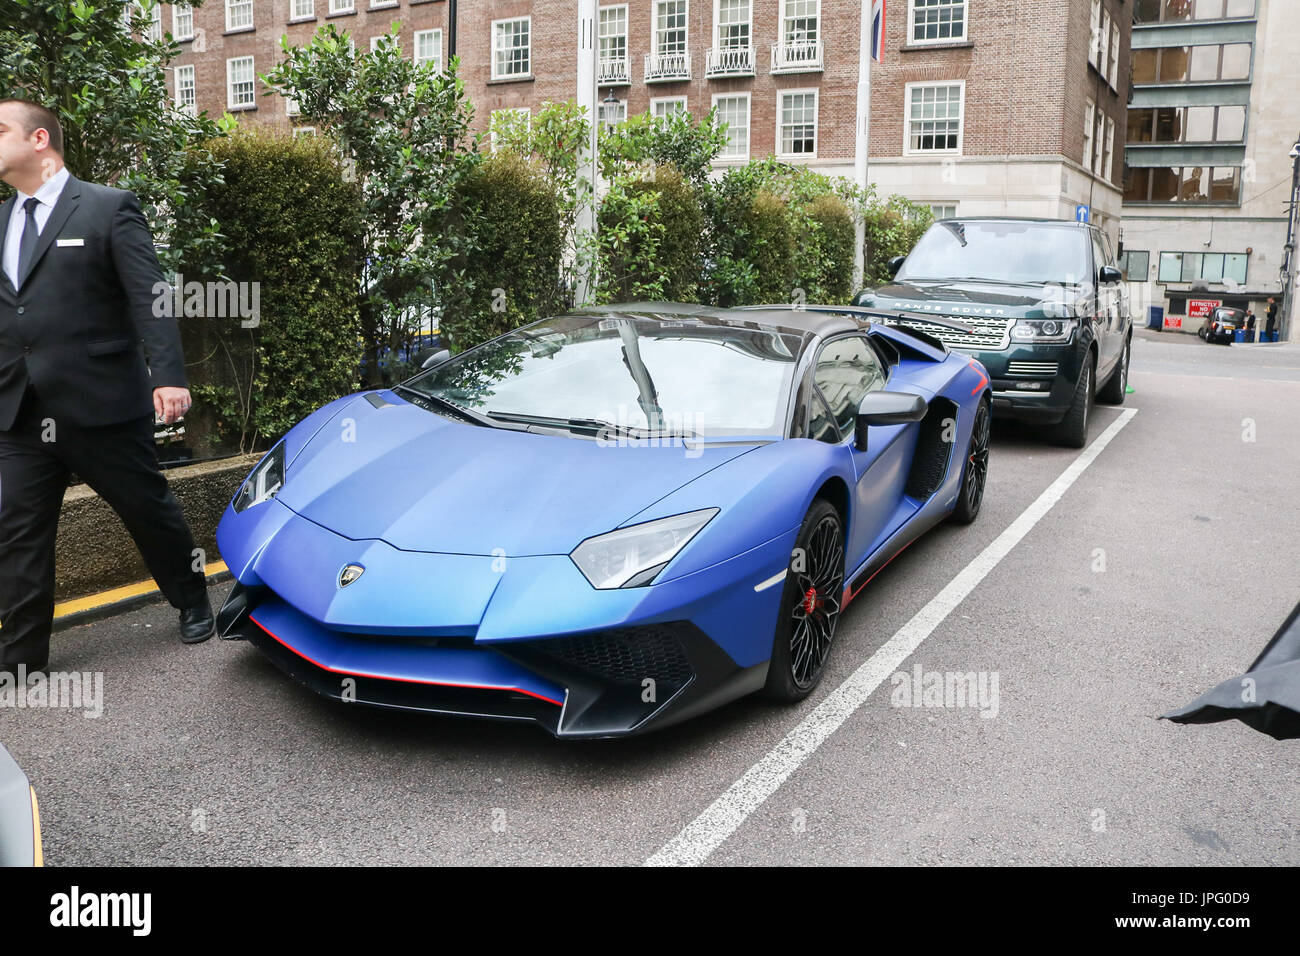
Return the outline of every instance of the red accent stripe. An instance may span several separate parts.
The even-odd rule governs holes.
[[[980,366],[979,366],[973,358],[969,363],[969,367],[976,370],[981,375],[981,380],[971,392],[971,396],[977,394],[989,381],[988,377]]]
[[[276,636],[250,614],[249,618],[265,633],[284,647],[315,666],[329,672],[351,676],[362,676],[373,679],[413,683],[437,686],[459,687],[473,689],[513,691],[551,703],[557,706],[563,706],[563,702],[517,687],[500,687],[488,685],[462,684],[443,681],[436,681],[394,677],[338,669],[327,666],[309,657]]]
[[[855,591],[850,592],[851,585],[846,585],[841,611],[848,606],[849,603],[887,566],[913,543],[917,539],[915,538],[908,542],[896,552],[883,564]]]

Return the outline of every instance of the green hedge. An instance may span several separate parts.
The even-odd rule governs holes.
[[[197,452],[264,447],[316,408],[356,388],[360,350],[356,299],[361,261],[357,184],[344,181],[336,149],[324,139],[283,135],[253,127],[210,143],[213,154],[224,167],[224,183],[209,190],[206,210],[224,235],[223,276],[212,262],[189,263],[184,273],[184,281],[229,279],[241,283],[259,283],[259,325],[243,329],[240,317],[181,317],[180,321],[195,405],[185,424]]]
[[[461,351],[541,317],[563,311],[565,298],[560,281],[560,264],[563,248],[560,197],[554,184],[537,162],[505,149],[485,159],[467,179],[459,198],[458,227],[465,229],[473,252],[455,263],[456,280],[442,298],[442,328],[454,350]]]
[[[701,235],[706,222],[694,189],[678,170],[671,165],[659,165],[651,178],[613,181],[601,203],[598,226],[598,297],[605,302],[646,300],[693,301],[698,297],[701,274]]]
[[[800,253],[798,268],[798,281],[809,303],[846,304],[855,292],[852,288],[855,236],[853,217],[846,203],[836,195],[828,193],[813,198],[802,210],[803,229],[799,237]]]

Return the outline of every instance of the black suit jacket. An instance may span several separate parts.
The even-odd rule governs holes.
[[[179,329],[172,315],[169,290],[164,305],[156,306],[166,283],[157,259],[149,229],[134,193],[84,182],[70,175],[39,237],[31,267],[18,290],[0,269],[0,431],[11,428],[29,379],[54,418],[81,427],[113,424],[153,414],[152,389],[164,386],[187,387]],[[2,252],[15,197],[0,205],[0,256]]]

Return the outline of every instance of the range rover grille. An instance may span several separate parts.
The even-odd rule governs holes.
[[[1002,317],[939,316],[972,329],[970,333],[959,331],[943,325],[929,323],[918,317],[907,315],[906,323],[937,338],[950,348],[960,348],[980,350],[997,350],[1006,348],[1009,343],[1009,330],[1013,320]]]

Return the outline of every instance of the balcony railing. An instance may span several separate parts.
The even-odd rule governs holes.
[[[789,73],[819,71],[823,70],[823,42],[819,40],[796,40],[772,45],[771,73]]]
[[[598,83],[603,86],[610,85],[630,85],[629,60],[625,57],[601,58],[598,68]]]
[[[688,51],[679,53],[649,53],[645,55],[645,82],[649,83],[687,80],[691,79],[691,57]]]
[[[755,71],[755,49],[752,45],[744,47],[734,47],[718,49],[708,49],[707,54],[707,76],[712,77],[753,76]]]

